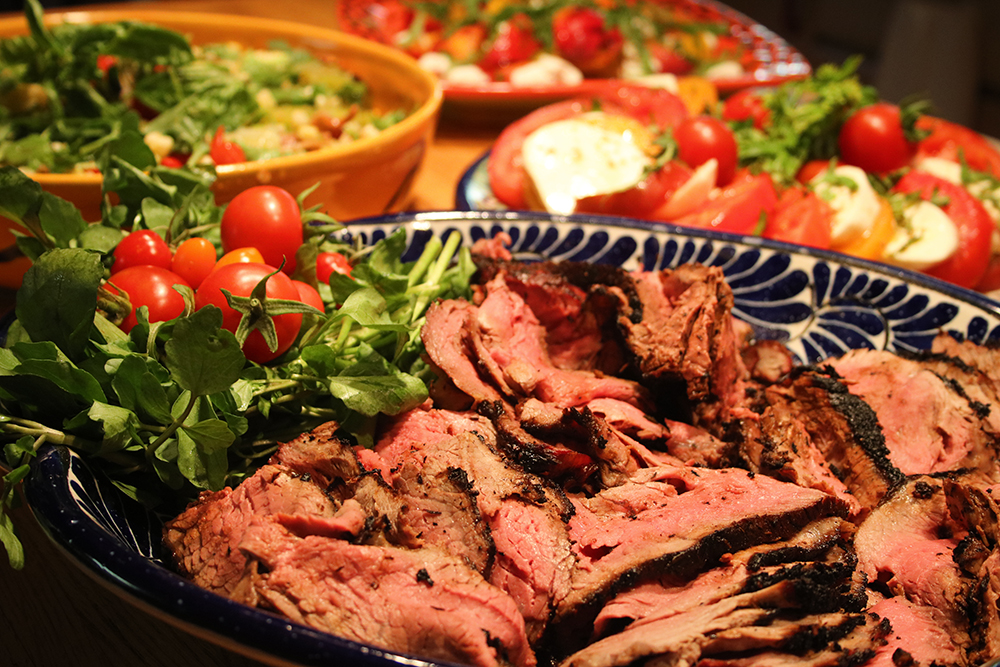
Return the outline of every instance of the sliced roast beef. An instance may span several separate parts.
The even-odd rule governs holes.
[[[645,382],[656,387],[681,382],[687,399],[703,405],[695,413],[711,429],[737,415],[744,415],[746,403],[745,386],[748,374],[740,353],[741,342],[738,338],[732,316],[733,296],[720,269],[694,265],[686,265],[673,270],[641,273],[634,276],[637,292],[642,304],[640,317],[623,295],[620,305],[619,325],[624,333],[625,344]]]
[[[276,610],[296,622],[385,649],[430,658],[486,667],[505,665],[531,667],[536,662],[524,631],[524,621],[510,597],[491,585],[462,561],[437,551],[403,549],[362,545],[320,536],[296,537],[274,522],[258,521],[249,528],[240,547],[265,566],[253,584],[261,605]]]
[[[946,381],[917,362],[885,351],[869,350],[852,350],[840,357],[824,362],[835,371],[851,393],[862,398],[875,412],[884,434],[890,460],[904,475],[927,474],[962,469],[974,469],[991,481],[1000,481],[1000,468],[997,463],[998,441],[985,432],[981,417],[966,395],[957,390],[955,385]]]
[[[475,305],[459,300],[437,301],[428,309],[425,323],[421,330],[421,338],[428,356],[439,372],[439,378],[430,389],[436,399],[443,395],[446,402],[455,407],[467,407],[472,404],[484,401],[499,400],[499,392],[479,375],[478,362],[472,342],[476,310]],[[468,401],[460,401],[455,397],[456,391],[468,397]]]
[[[698,572],[715,566],[724,554],[758,544],[785,540],[819,517],[843,514],[847,509],[832,496],[736,469],[712,470],[663,466],[648,470],[646,476],[603,491],[592,497],[572,497],[576,511],[570,522],[570,535],[578,562],[570,594],[558,604],[549,637],[551,649],[563,655],[577,649],[604,603],[618,592],[644,579],[668,575],[693,576]]]
[[[815,594],[815,585],[800,587],[794,580],[784,580],[760,590],[727,597],[714,603],[696,606],[682,613],[653,621],[635,623],[621,632],[595,642],[575,653],[561,663],[563,667],[617,667],[653,660],[656,665],[689,665],[714,654],[740,653],[771,648],[786,649],[793,653],[824,649],[866,622],[864,614],[824,613],[803,616],[790,610]]]
[[[758,420],[738,420],[731,431],[739,433],[739,454],[750,470],[809,488],[817,489],[838,497],[849,506],[852,517],[861,514],[863,507],[841,479],[834,474],[828,461],[813,440],[806,426],[798,415],[777,405],[767,407]]]
[[[903,597],[892,597],[880,601],[870,607],[869,612],[887,620],[891,629],[886,638],[886,644],[878,647],[869,667],[899,667],[923,665],[966,665],[963,651],[941,623],[939,616],[933,608],[911,602]]]
[[[779,384],[768,387],[763,398],[767,406],[776,412],[776,425],[801,423],[808,435],[810,444],[816,448],[829,469],[866,510],[874,507],[890,488],[901,482],[904,476],[892,463],[882,430],[875,413],[866,402],[850,393],[843,384],[826,374],[809,369],[804,369]],[[820,463],[815,461],[807,465],[814,470]],[[792,445],[797,436],[790,434]]]
[[[694,578],[672,575],[643,582],[620,593],[605,606],[597,616],[594,626],[595,637],[599,638],[638,621],[658,620],[750,590],[756,590],[786,578],[804,578],[810,562],[817,561],[821,567],[832,573],[831,566],[839,566],[839,572],[835,576],[843,579],[843,607],[858,610],[863,607],[859,598],[860,590],[851,582],[855,561],[849,549],[850,524],[838,517],[816,520],[789,540],[772,544],[760,545],[728,555],[719,566],[700,573]],[[813,576],[823,576],[817,571]]]
[[[394,457],[385,459],[394,471],[394,487],[414,496],[418,488],[427,500],[442,499],[437,480],[460,478],[469,496],[475,500],[476,520],[484,524],[495,547],[495,557],[488,573],[489,579],[513,597],[526,621],[530,638],[536,638],[544,628],[554,604],[566,595],[575,559],[570,547],[566,523],[573,509],[560,490],[542,478],[529,474],[501,457],[490,432],[478,433],[470,432],[434,442],[414,440],[406,451],[396,443],[393,448]],[[450,542],[442,545],[447,551],[463,553],[467,546]]]

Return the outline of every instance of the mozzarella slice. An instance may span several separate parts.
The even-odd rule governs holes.
[[[529,134],[522,146],[522,160],[527,174],[542,204],[547,211],[559,214],[572,214],[579,199],[590,196],[614,193],[632,188],[642,180],[647,167],[652,166],[652,158],[647,154],[648,134],[640,125],[630,126],[598,112],[547,124]]]
[[[922,157],[914,164],[914,170],[916,170],[931,174],[949,182],[960,185],[962,184],[962,169],[961,164],[952,160],[936,157]]]
[[[889,262],[902,267],[915,270],[925,270],[947,259],[958,249],[959,237],[956,225],[940,207],[928,201],[920,201],[904,210],[904,224],[899,225],[893,238],[885,248],[884,255]]]
[[[881,208],[879,196],[872,187],[864,171],[858,167],[847,165],[838,165],[833,170],[834,179],[828,177],[826,170],[812,179],[811,183],[816,193],[822,198],[828,201],[834,213],[831,225],[831,242],[834,247],[842,246],[859,237],[871,227]],[[847,180],[855,185],[841,184],[836,181]]]

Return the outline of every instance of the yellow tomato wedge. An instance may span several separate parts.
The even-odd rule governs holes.
[[[886,199],[880,197],[879,210],[871,224],[861,235],[840,246],[834,246],[833,249],[856,257],[877,261],[882,259],[884,250],[894,236],[896,229],[896,222],[890,205]]]
[[[694,116],[704,113],[716,106],[719,100],[717,87],[712,81],[706,78],[697,76],[683,76],[677,78],[677,95],[682,99],[690,114]]]

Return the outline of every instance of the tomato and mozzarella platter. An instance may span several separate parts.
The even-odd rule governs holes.
[[[517,88],[578,85],[586,79],[620,78],[631,79],[662,75],[697,75],[717,80],[741,78],[754,66],[755,57],[747,42],[734,36],[731,23],[709,5],[661,0],[409,0],[344,0],[337,4],[341,28],[401,48],[418,59],[423,67],[438,75],[447,86],[466,87],[502,82]]]
[[[767,89],[740,92],[703,113],[694,115],[671,92],[628,85],[544,107],[505,127],[487,160],[489,188],[503,206],[564,214],[589,213],[617,215],[763,237],[837,251],[922,272],[967,288],[990,291],[1000,288],[1000,153],[987,139],[965,127],[925,114],[925,105],[895,105],[879,101],[873,89],[858,82],[851,62],[840,68],[828,66],[809,79]]]

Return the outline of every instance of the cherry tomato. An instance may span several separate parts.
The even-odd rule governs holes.
[[[122,331],[129,332],[138,322],[135,311],[142,306],[147,306],[149,322],[165,321],[178,317],[183,313],[185,305],[184,300],[180,293],[173,289],[173,285],[190,286],[183,278],[170,270],[158,266],[140,265],[124,269],[110,276],[109,283],[122,292],[126,292],[133,309],[120,325]]]
[[[814,192],[798,188],[790,188],[784,192],[778,200],[774,212],[769,216],[762,235],[767,238],[824,249],[828,249],[831,244],[831,226],[833,215],[832,207]]]
[[[161,166],[169,168],[179,168],[183,167],[185,163],[179,157],[172,155],[166,155],[161,159],[160,164]]]
[[[907,138],[902,123],[899,106],[887,103],[877,103],[859,109],[845,121],[838,135],[838,144],[840,159],[844,163],[856,166],[870,173],[885,173],[906,167],[916,154],[916,144]]]
[[[324,284],[328,284],[332,273],[338,273],[351,276],[352,267],[349,262],[342,254],[334,252],[322,252],[317,255],[316,264],[316,275],[317,281]]]
[[[321,311],[325,310],[325,305],[318,291],[310,285],[304,282],[296,280],[292,280],[299,294],[299,299],[304,303],[312,306]]]
[[[238,163],[246,161],[246,157],[242,148],[234,142],[226,140],[224,127],[220,125],[217,130],[210,145],[210,156],[216,165],[225,165]]]
[[[975,288],[980,282],[985,274],[992,254],[991,245],[994,224],[982,203],[961,186],[925,172],[910,171],[893,187],[894,191],[906,193],[918,193],[922,199],[930,200],[936,196],[944,197],[948,201],[941,207],[955,224],[958,230],[959,247],[948,259],[923,272],[927,274],[970,289]]]
[[[239,263],[265,263],[263,256],[257,248],[253,247],[242,247],[230,251],[224,254],[216,263],[214,268],[217,269],[227,265]]]
[[[492,43],[484,56],[479,63],[479,67],[488,72],[493,72],[513,64],[529,60],[542,49],[541,44],[535,36],[532,22],[526,14],[516,14],[509,19],[500,23]]]
[[[744,171],[735,178],[731,184],[721,190],[718,196],[706,202],[692,213],[673,220],[678,225],[749,235],[756,231],[762,216],[769,216],[776,206],[777,196],[771,177],[765,173],[754,175]]]
[[[172,254],[169,247],[162,237],[152,230],[139,230],[130,233],[122,239],[114,249],[113,254],[115,260],[111,268],[111,273],[114,274],[132,266],[151,265],[170,270],[172,259]]]
[[[694,63],[689,60],[676,50],[657,42],[653,42],[647,46],[650,55],[657,64],[659,72],[675,74],[679,76],[689,74],[694,68]]]
[[[107,74],[111,68],[116,66],[118,63],[118,59],[116,56],[108,54],[99,54],[96,59],[96,66],[103,74]]]
[[[938,118],[923,116],[917,120],[917,128],[931,133],[917,143],[918,155],[939,157],[956,161],[964,161],[973,170],[989,173],[1000,179],[1000,154],[986,138],[969,128]]]
[[[754,127],[763,130],[771,124],[771,112],[764,103],[763,98],[753,90],[743,90],[734,94],[725,100],[721,114],[723,119],[734,122],[739,122],[751,120]]]
[[[192,237],[181,243],[177,248],[174,253],[171,265],[171,270],[186,280],[189,285],[196,289],[207,275],[215,268],[217,259],[215,246],[205,238],[197,237]]]
[[[552,28],[554,42],[557,54],[576,66],[588,77],[611,77],[621,59],[624,40],[620,31],[616,28],[609,28],[606,24],[603,16],[593,8],[585,7],[567,6],[557,11],[553,18]]]
[[[656,217],[656,213],[681,185],[691,178],[692,169],[677,161],[671,161],[650,174],[634,187],[624,191],[588,197],[578,200],[575,212],[585,212],[602,214],[621,215],[642,218]]]
[[[338,23],[341,28],[363,37],[387,44],[392,43],[395,36],[406,29],[412,23],[414,11],[400,0],[373,0],[369,2],[335,2]]]
[[[221,222],[221,237],[223,252],[245,247],[255,247],[260,251],[265,263],[274,266],[282,266],[285,273],[290,274],[294,271],[297,251],[303,242],[303,229],[300,208],[295,198],[288,191],[276,186],[254,186],[238,194],[225,208]]]
[[[674,130],[674,136],[678,145],[678,157],[694,169],[714,157],[718,163],[718,175],[717,182],[719,186],[726,186],[732,181],[736,172],[738,157],[738,147],[733,133],[725,123],[711,116],[701,115],[682,121]]]
[[[221,290],[226,289],[235,296],[250,296],[255,286],[276,269],[265,264],[247,263],[237,263],[218,268],[206,278],[196,292],[195,305],[198,310],[210,304],[219,307],[223,313],[223,327],[232,332],[236,331],[241,319],[241,313],[231,308]],[[288,350],[298,335],[303,315],[295,313],[272,316],[279,344],[275,350],[270,350],[262,334],[257,329],[250,333],[243,345],[243,351],[248,359],[257,363],[265,363],[276,358]],[[267,280],[266,293],[268,299],[300,300],[299,292],[290,278],[279,271]]]

